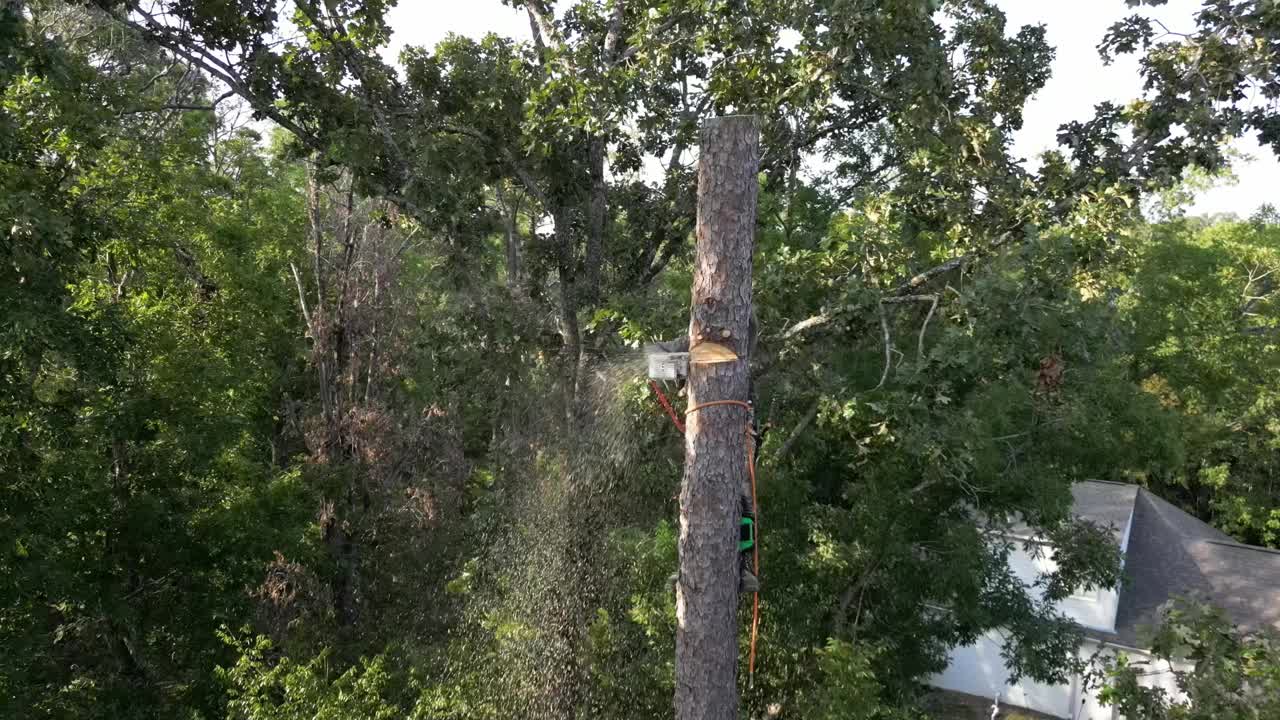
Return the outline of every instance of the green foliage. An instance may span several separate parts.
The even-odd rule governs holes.
[[[1202,229],[1187,221],[1155,227],[1128,272],[1118,282],[1117,304],[1133,333],[1132,378],[1176,416],[1186,464],[1149,479],[1167,497],[1175,498],[1235,536],[1252,543],[1274,546],[1280,541],[1280,516],[1277,511],[1275,450],[1280,447],[1276,394],[1280,353],[1276,335],[1280,319],[1274,276],[1280,265],[1280,231],[1274,223],[1224,223]]]
[[[1210,2],[1195,17],[1195,27],[1170,31],[1151,18],[1136,14],[1114,25],[1098,47],[1104,59],[1142,51],[1142,71],[1148,91],[1142,99],[1122,111],[1114,107],[1111,122],[1120,121],[1132,128],[1140,143],[1150,150],[1154,145],[1147,174],[1155,179],[1174,178],[1182,166],[1193,165],[1212,171],[1223,167],[1229,158],[1221,140],[1254,131],[1260,142],[1280,152],[1280,79],[1271,49],[1280,33],[1280,18],[1273,3]],[[1144,0],[1127,2],[1131,6],[1164,4]],[[1240,103],[1249,96],[1260,98],[1258,103]]]
[[[875,677],[872,660],[878,652],[840,640],[833,639],[817,653],[817,665],[821,674],[813,697],[804,701],[803,716],[828,720],[848,718],[854,720],[905,720],[921,717],[918,713],[883,704],[879,696],[880,686]]]
[[[99,71],[76,50],[19,37],[5,44],[1,91],[0,187],[5,220],[0,301],[6,309],[0,325],[0,463],[0,534],[7,549],[0,557],[0,635],[8,652],[0,664],[1,708],[23,717],[107,716],[154,717],[211,711],[220,704],[212,669],[223,655],[212,634],[220,622],[249,611],[244,588],[256,582],[273,549],[293,553],[301,538],[307,494],[293,474],[272,463],[272,430],[285,365],[297,355],[292,306],[281,272],[300,237],[290,229],[299,215],[297,186],[238,139],[218,141],[209,122],[188,118],[157,127],[130,121],[125,111],[141,99],[137,76]],[[169,92],[161,58],[143,53],[129,60],[152,77],[155,93]],[[217,169],[206,155],[210,147],[227,164]],[[79,41],[93,46],[92,32]]]
[[[1212,718],[1247,720],[1273,717],[1280,712],[1280,638],[1269,629],[1259,633],[1250,633],[1232,625],[1222,611],[1185,599],[1178,599],[1165,607],[1161,623],[1151,638],[1151,660],[1140,660],[1121,654],[1100,660],[1096,672],[1101,687],[1099,698],[1127,717],[1136,720],[1196,720]],[[1177,695],[1143,681],[1145,675],[1170,671],[1176,683]]]
[[[229,687],[228,720],[343,720],[349,718],[383,720],[404,717],[403,711],[385,699],[393,680],[386,667],[387,659],[382,656],[361,660],[359,664],[335,676],[331,671],[328,653],[322,653],[306,663],[297,663],[286,656],[275,662],[266,659],[273,648],[266,637],[240,639],[227,635],[226,640],[239,657],[234,665],[218,673]]]
[[[651,397],[635,347],[687,328],[697,125],[707,115],[754,111],[764,123],[755,288],[760,340],[754,380],[765,440],[760,467],[762,577],[760,666],[743,689],[744,714],[905,719],[951,648],[1002,627],[1013,673],[1051,682],[1065,678],[1081,633],[1053,604],[1081,587],[1114,587],[1121,577],[1110,533],[1069,517],[1070,484],[1090,478],[1144,483],[1246,541],[1280,545],[1277,313],[1278,240],[1274,210],[1248,223],[1143,222],[1140,192],[1167,190],[1169,204],[1224,161],[1221,139],[1274,126],[1274,12],[1240,3],[1210,3],[1186,41],[1158,41],[1141,18],[1112,30],[1104,52],[1145,51],[1149,97],[1062,129],[1062,147],[1029,172],[1010,149],[1027,99],[1046,85],[1053,53],[1042,27],[1011,28],[988,0],[754,2],[528,2],[539,41],[452,38],[384,62],[389,2],[36,2],[0,19],[0,636],[0,715],[39,718],[624,718],[668,716],[674,685],[676,506],[683,442]],[[1231,636],[1216,617],[1185,614],[1159,648],[1210,660],[1184,679],[1198,705],[1227,713],[1232,689],[1275,686],[1272,645]],[[1057,569],[1027,586],[1007,567],[1014,527],[1049,541]],[[280,130],[269,139],[205,109],[222,81]],[[1114,698],[1190,718],[1166,698],[1143,698],[1117,659]],[[830,173],[806,180],[804,159],[828,157]],[[1265,100],[1246,110],[1236,95],[1252,82]]]

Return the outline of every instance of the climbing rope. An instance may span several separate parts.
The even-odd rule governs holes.
[[[760,578],[759,519],[755,465],[755,441],[752,424],[749,419],[745,431],[746,436],[747,466],[750,482],[753,519],[753,568],[756,578]],[[759,598],[759,590],[753,593],[753,607],[748,664],[748,687],[753,686],[760,611]],[[736,400],[717,400],[695,405],[686,410],[685,417],[706,408],[717,406],[742,406],[749,413],[753,412],[753,407],[749,402]],[[656,382],[651,380],[650,385],[675,426],[683,435],[686,425],[680,421],[672,406]]]
[[[758,581],[760,577],[759,524],[759,515],[756,484],[755,461],[755,440],[752,426],[749,422],[746,429],[747,465],[750,481],[753,518],[753,571]],[[748,687],[753,687],[757,640],[760,614],[759,603],[759,590],[753,593],[753,611],[749,650],[748,677]]]
[[[655,380],[650,380],[650,385],[657,397],[660,403],[667,413],[676,428],[683,434],[685,431],[685,427],[683,423],[676,414],[671,404]]]

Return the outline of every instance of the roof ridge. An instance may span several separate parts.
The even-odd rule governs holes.
[[[1075,482],[1084,482],[1113,485],[1129,487],[1134,487],[1140,489],[1144,489],[1144,487],[1135,483],[1130,483],[1110,480],[1092,479],[1083,479]]]
[[[1214,539],[1206,539],[1202,542],[1218,545],[1253,551],[1261,552],[1269,554],[1280,555],[1280,549],[1269,548],[1262,546],[1252,545],[1235,541],[1225,541]]]
[[[1199,540],[1232,542],[1231,538],[1225,533],[1146,488],[1140,488],[1139,496],[1146,495],[1152,502],[1153,508],[1162,522],[1168,523],[1186,520],[1195,525],[1195,530],[1200,537],[1192,536],[1187,532],[1190,528],[1171,526],[1170,530],[1176,533],[1181,541],[1190,541]],[[1176,517],[1170,517],[1167,511],[1171,511]]]

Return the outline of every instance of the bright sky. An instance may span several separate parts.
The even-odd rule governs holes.
[[[1141,85],[1136,60],[1129,57],[1108,67],[1102,64],[1095,49],[1110,24],[1131,13],[1123,0],[1072,0],[1066,3],[1047,0],[995,0],[1008,16],[1010,33],[1025,24],[1044,23],[1050,44],[1057,48],[1052,77],[1045,89],[1030,102],[1025,113],[1025,127],[1015,140],[1015,150],[1028,159],[1055,145],[1057,128],[1063,122],[1089,119],[1094,104],[1107,100],[1122,104],[1140,95]],[[388,17],[396,33],[387,55],[393,59],[405,45],[432,46],[450,32],[477,38],[489,32],[527,40],[531,36],[526,15],[494,0],[402,0]],[[1238,146],[1254,160],[1236,164],[1237,185],[1215,188],[1203,194],[1192,209],[1193,213],[1233,212],[1245,218],[1266,201],[1280,206],[1280,163],[1269,150],[1260,148],[1251,137]],[[1150,13],[1174,31],[1192,27],[1193,12],[1202,4],[1199,0],[1170,0],[1168,5]]]

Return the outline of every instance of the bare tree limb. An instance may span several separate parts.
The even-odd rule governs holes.
[[[883,371],[880,380],[874,389],[878,390],[885,384],[892,364],[891,354],[893,349],[887,314],[884,303],[877,305],[883,334],[885,362]]]
[[[930,302],[931,304],[920,330],[918,338],[918,361],[923,361],[924,353],[924,337],[932,317],[939,303],[939,295],[910,295],[884,298],[879,302],[883,305],[901,304],[911,302]]]
[[[304,287],[299,273],[295,264],[291,260],[290,267],[298,292],[301,311],[309,329],[313,327],[311,317],[306,300]]]
[[[934,295],[928,312],[921,326],[918,341],[918,362],[923,363],[924,357],[924,343],[925,335],[931,320],[939,304],[939,297]]]
[[[796,323],[785,330],[782,334],[783,340],[788,340],[805,332],[812,328],[821,326],[830,322],[832,318],[829,315],[823,314],[804,319]]]
[[[236,94],[235,90],[229,90],[213,100],[211,104],[203,105],[176,103],[170,103],[152,107],[144,107],[125,110],[121,111],[121,115],[138,114],[142,113],[168,111],[216,111],[219,104]]]
[[[1009,244],[1015,236],[1015,232],[1009,231],[1000,235],[983,250],[957,257],[923,271],[899,284],[890,290],[888,298],[911,296],[917,290],[937,278],[987,256]],[[824,326],[835,320],[835,313],[822,313],[797,322],[781,333],[784,340],[788,340],[815,328]]]
[[[777,452],[772,454],[772,462],[777,463],[787,456],[804,433],[817,417],[820,407],[821,401],[820,399],[812,405],[789,435]]]

